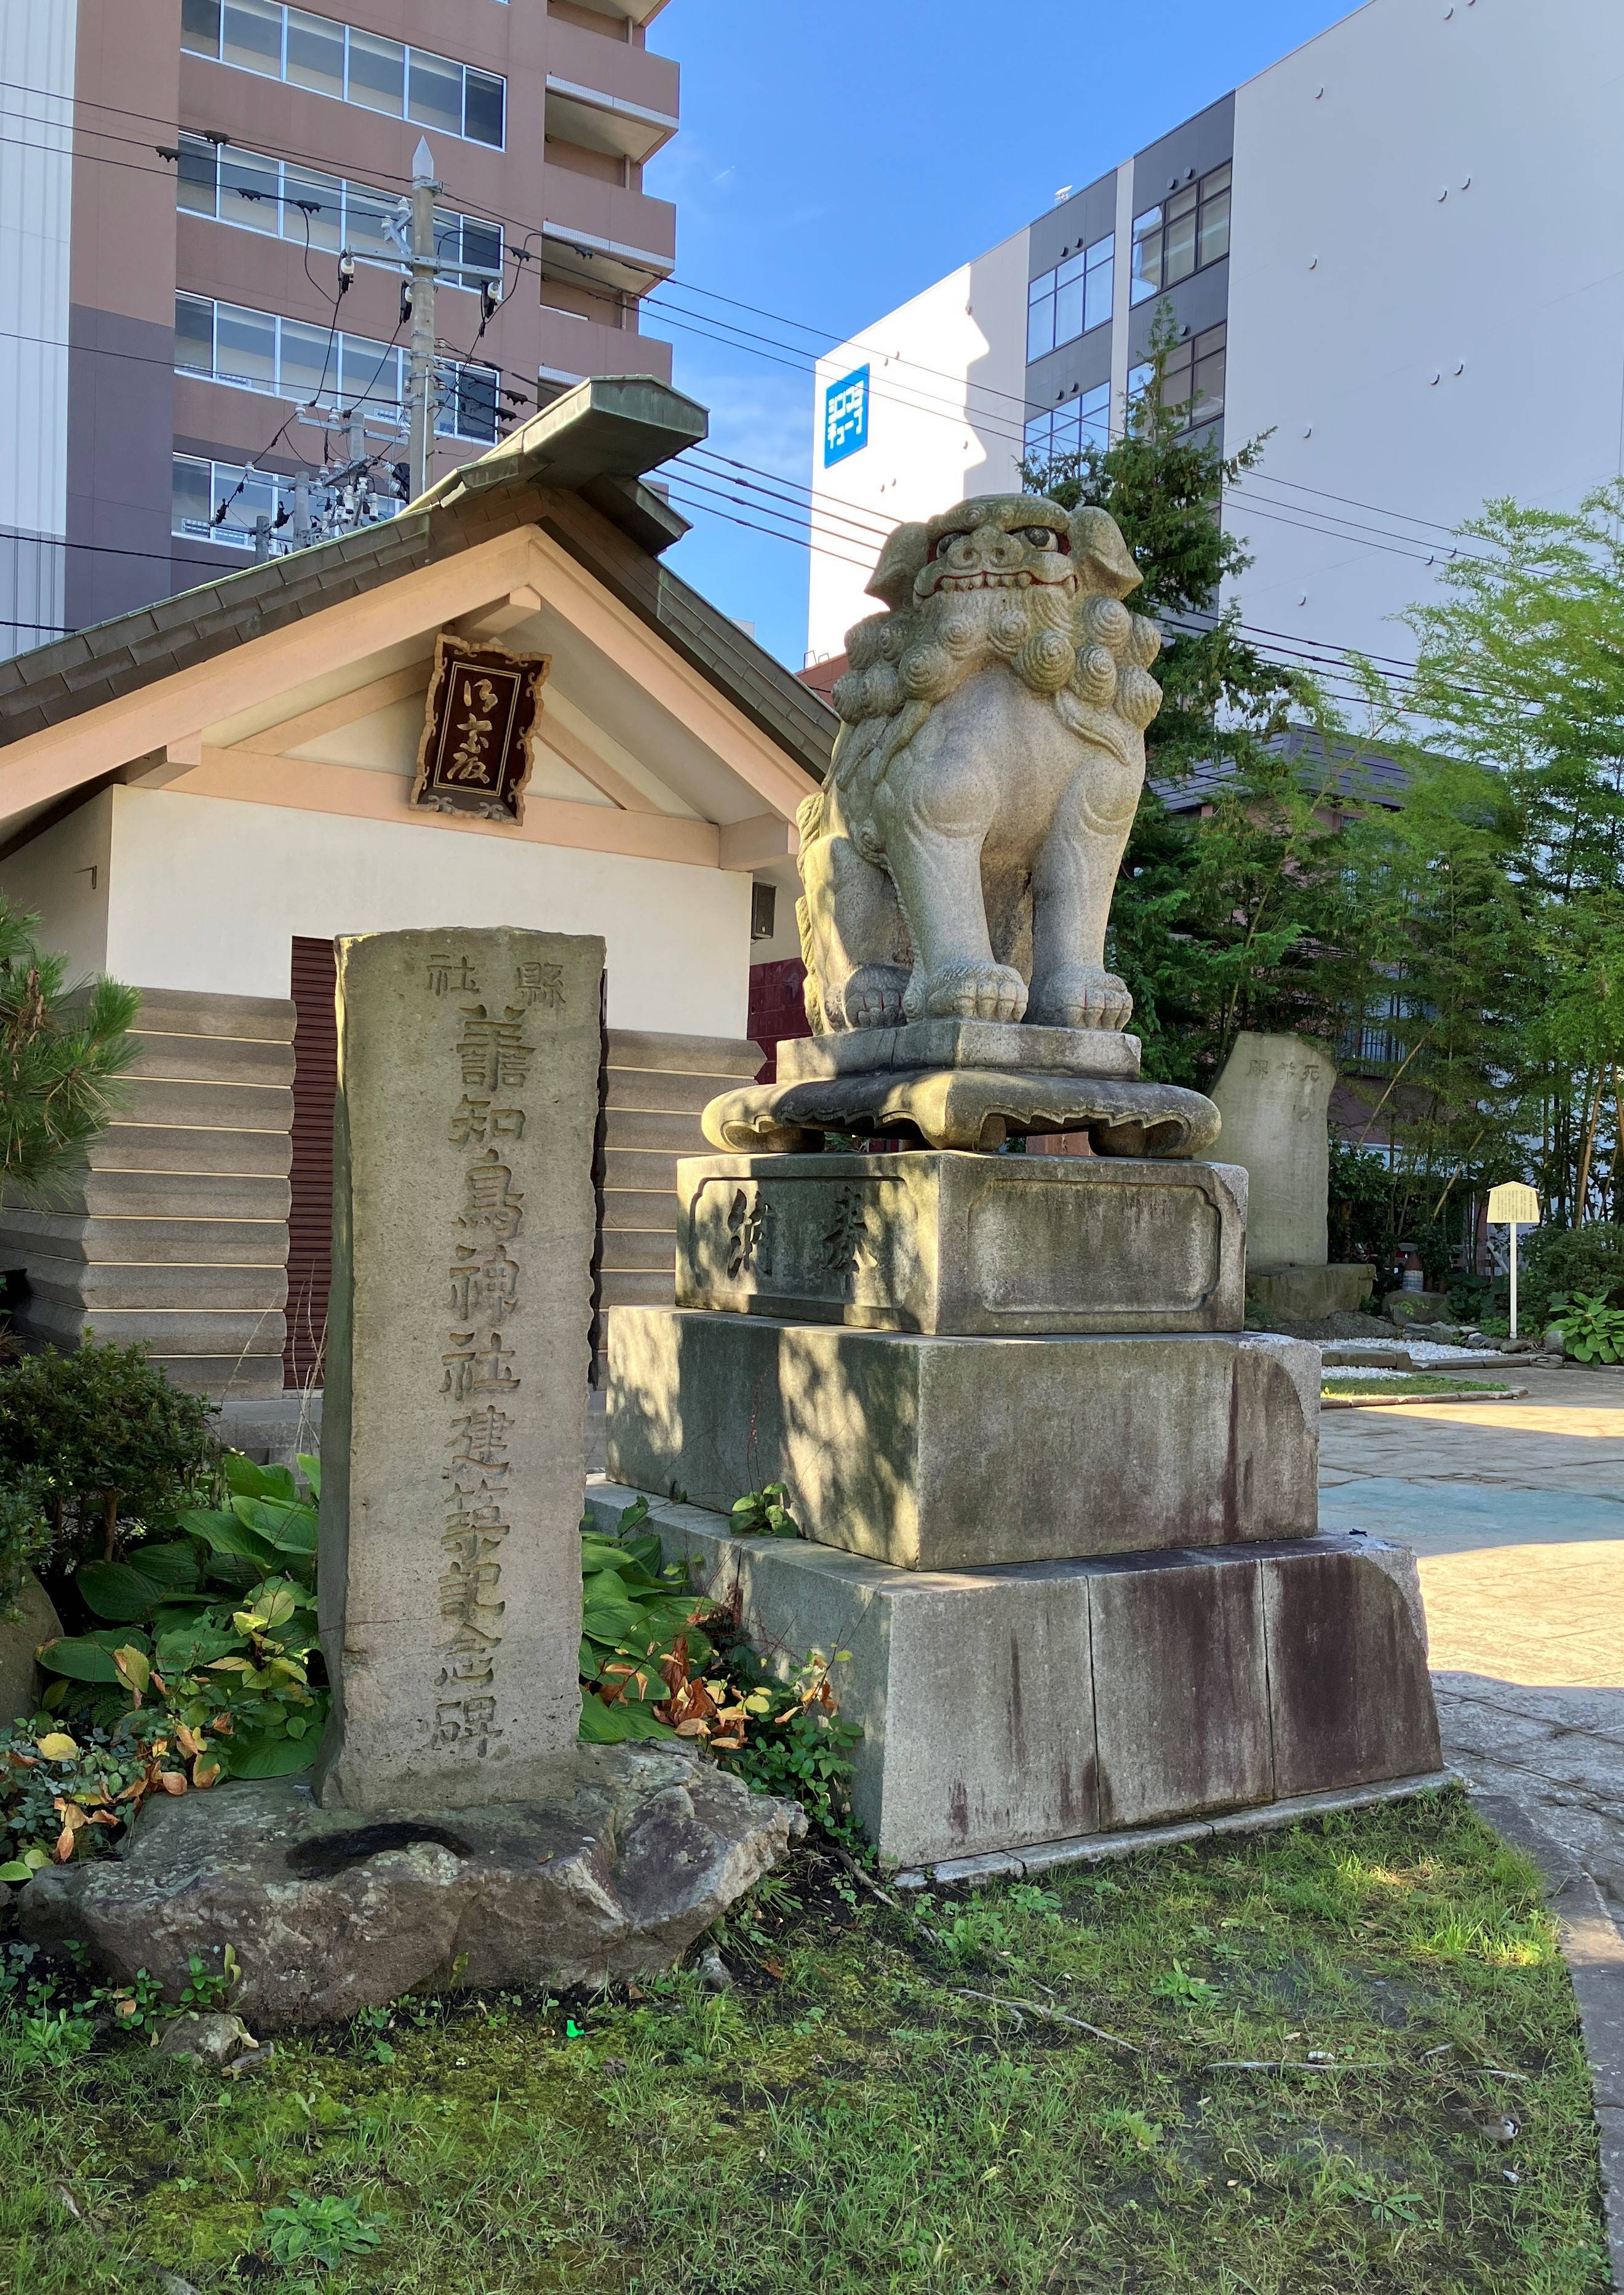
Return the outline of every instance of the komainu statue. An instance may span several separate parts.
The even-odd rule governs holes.
[[[1068,514],[1046,498],[979,496],[890,535],[868,589],[886,608],[848,633],[849,666],[831,696],[841,720],[828,782],[800,808],[802,900],[799,907],[809,1021],[818,1035],[941,1017],[1121,1031],[1132,1009],[1125,986],[1104,967],[1104,941],[1115,876],[1145,777],[1144,731],[1160,707],[1161,690],[1148,672],[1161,644],[1155,626],[1122,603],[1142,578],[1113,519],[1096,507]]]
[[[1016,1138],[1081,1132],[1101,1156],[1201,1156],[1218,1137],[1219,1111],[1204,1095],[1142,1076],[1129,992],[1104,963],[1112,891],[1145,776],[1144,735],[1161,702],[1151,672],[1159,633],[1122,602],[1142,578],[1114,520],[1098,508],[1067,513],[1047,498],[980,496],[890,535],[868,589],[885,608],[849,633],[850,666],[833,689],[840,724],[825,786],[800,806],[801,928],[811,1037],[778,1044],[775,1079],[722,1094],[704,1111],[706,1138],[720,1150],[753,1155],[807,1153],[831,1133],[986,1154]]]

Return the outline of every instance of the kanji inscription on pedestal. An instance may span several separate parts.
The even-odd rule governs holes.
[[[533,1797],[554,1786],[574,1753],[578,1719],[579,1550],[595,1208],[592,1167],[600,1062],[601,940],[495,927],[392,933],[339,941],[333,1278],[327,1352],[320,1569],[322,1644],[334,1688],[333,1715],[318,1773],[323,1802],[357,1808],[453,1807]]]

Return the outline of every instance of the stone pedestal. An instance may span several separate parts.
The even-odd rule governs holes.
[[[320,1593],[334,1711],[321,1762],[320,1798],[351,1809],[471,1805],[547,1792],[574,1752],[579,1716],[580,1516],[595,1213],[592,1172],[601,1048],[601,940],[497,929],[395,933],[339,942],[333,1275],[324,1409]]]
[[[607,1458],[613,1479],[726,1511],[741,1492],[772,1481],[787,1482],[805,1534],[820,1542],[910,1568],[936,1569],[1310,1534],[1316,1525],[1319,1367],[1317,1348],[1271,1335],[945,1339],[720,1314],[649,1309],[618,1311],[610,1334]]]
[[[917,1151],[906,1154],[730,1156],[684,1159],[679,1172],[677,1305],[941,1336],[1239,1330],[1244,1320],[1246,1182],[1244,1170],[1211,1164]]]
[[[1293,1321],[1312,1322],[1337,1312],[1375,1311],[1370,1295],[1376,1270],[1369,1264],[1351,1262],[1261,1268],[1253,1265],[1247,1268],[1246,1288],[1266,1311]]]
[[[804,1542],[737,1538],[701,1507],[656,1502],[649,1515],[669,1560],[685,1560],[714,1598],[733,1604],[752,1638],[788,1662],[811,1646],[851,1653],[834,1670],[842,1718],[863,1732],[853,1756],[855,1811],[884,1857],[911,1866],[1044,1846],[1051,1862],[1062,1850],[1233,1810],[1254,1810],[1403,1779],[1438,1784],[1440,1758],[1415,1564],[1408,1550],[1351,1536],[944,1572],[905,1571]],[[594,1483],[586,1502],[598,1525],[610,1531],[636,1492]]]

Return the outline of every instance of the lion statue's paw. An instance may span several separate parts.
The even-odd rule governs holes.
[[[1132,999],[1122,980],[1098,966],[1066,968],[1033,984],[1029,1023],[1058,1027],[1122,1030],[1132,1012]]]
[[[1018,970],[995,963],[966,962],[941,967],[924,982],[919,1017],[974,1019],[1012,1023],[1021,1021],[1027,1001],[1027,987]]]
[[[904,1018],[903,1000],[910,978],[908,968],[875,963],[858,967],[845,984],[843,998],[845,1025],[850,1029],[892,1028],[902,1025]]]

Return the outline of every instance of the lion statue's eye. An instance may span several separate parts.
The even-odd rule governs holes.
[[[933,557],[939,558],[944,556],[953,543],[961,537],[956,533],[950,533],[940,535],[933,547]]]
[[[1021,529],[1020,537],[1034,548],[1049,550],[1060,550],[1065,548],[1065,544],[1062,538],[1050,529],[1036,527]]]

